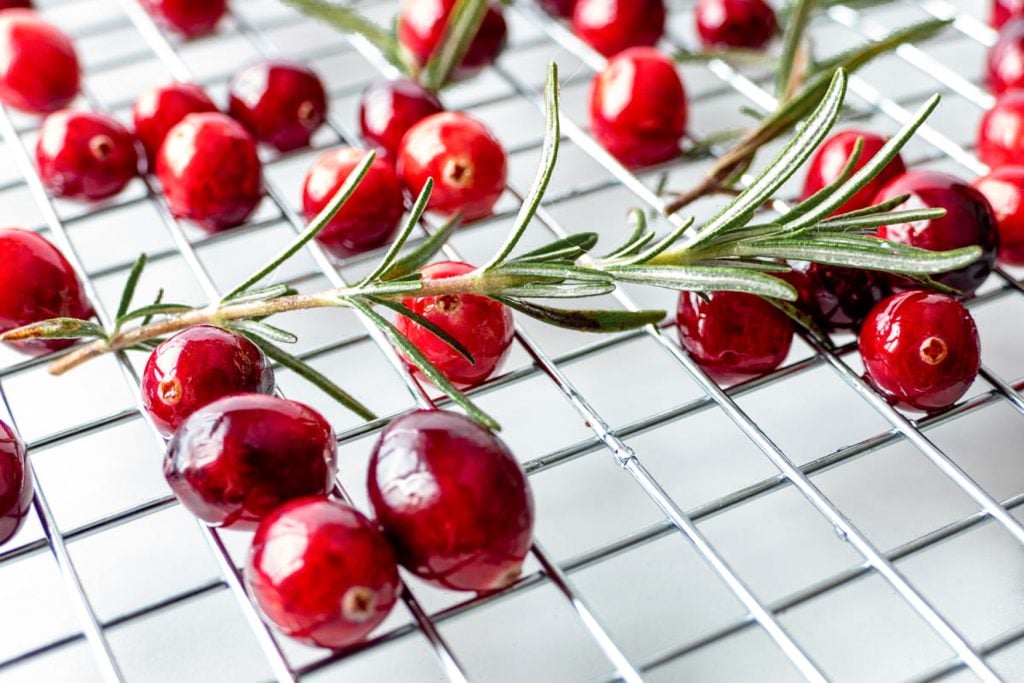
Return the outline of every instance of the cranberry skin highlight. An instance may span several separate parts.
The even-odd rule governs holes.
[[[0,18],[0,102],[29,114],[47,114],[69,106],[79,92],[80,78],[79,60],[71,40],[59,29],[45,21],[34,11],[27,9],[4,10]]]
[[[221,19],[226,14],[227,0],[142,0],[142,4],[158,24],[186,38],[196,38],[213,32]]]
[[[190,114],[216,112],[217,107],[201,88],[193,84],[176,82],[148,90],[138,97],[133,107],[133,122],[136,135],[146,151],[149,170],[154,171],[158,152],[170,130]]]
[[[82,200],[101,200],[117,195],[138,173],[139,160],[135,136],[109,115],[66,110],[49,115],[43,122],[35,151],[37,166],[41,179],[50,194],[58,197]]]
[[[755,49],[764,48],[771,40],[777,31],[778,27],[774,10],[763,0],[699,0],[695,12],[697,31],[704,48],[727,47]]]
[[[325,495],[331,490],[336,470],[336,442],[333,430],[320,414],[305,405],[279,398],[260,394],[236,394],[218,400],[198,410],[185,420],[170,441],[164,467],[165,478],[180,502],[190,511],[209,525],[235,529],[252,529],[268,514],[283,503],[300,497]]]
[[[1005,165],[1018,165],[1024,157],[1024,90],[1011,90],[998,98],[993,108],[987,111],[982,117],[979,126],[977,145],[978,156],[984,163],[993,168]]]
[[[394,420],[384,429],[371,457],[368,483],[369,495],[378,520],[395,549],[400,564],[424,580],[448,589],[484,592],[502,589],[516,580],[531,544],[534,516],[533,499],[525,474],[502,440],[466,416],[442,411],[418,411]]]
[[[229,87],[229,114],[244,125],[257,140],[266,143],[283,152],[308,146],[312,135],[326,120],[328,108],[326,91],[315,72],[301,64],[283,60],[272,60],[259,63],[242,70],[232,80]]]
[[[1024,84],[1024,18],[1015,18],[1005,25],[1000,32],[998,40],[988,53],[986,64],[985,83],[989,90],[998,95],[1013,89],[1020,89]]]
[[[992,6],[991,23],[994,28],[999,29],[1007,22],[1014,17],[1024,16],[1024,0],[992,0]]]
[[[605,57],[611,57],[629,48],[656,45],[664,33],[666,12],[663,0],[578,0],[573,12],[572,27],[575,34]]]
[[[855,172],[868,164],[887,142],[889,138],[867,131],[854,129],[838,132],[829,137],[814,154],[809,165],[801,199],[806,199],[838,180],[853,152],[858,139],[863,139],[863,147],[857,163],[853,166]],[[885,185],[905,173],[907,169],[901,156],[897,155],[869,183],[833,213],[840,214],[866,208],[872,205],[874,199]]]
[[[389,81],[377,81],[370,84],[362,94],[360,105],[360,123],[362,136],[365,141],[379,150],[381,156],[390,160],[396,159],[402,139],[411,127],[429,116],[444,111],[444,107],[436,96],[414,81],[403,78]]]
[[[266,517],[257,529],[249,555],[245,575],[248,591],[270,623],[287,635],[309,645],[337,649],[360,642],[387,617],[402,591],[394,553],[377,526],[352,507],[322,498],[303,498],[285,504]]]
[[[403,0],[397,22],[397,35],[400,46],[418,70],[425,66],[442,42],[449,14],[458,0]],[[450,79],[456,81],[470,78],[494,62],[503,50],[507,40],[507,25],[500,7],[495,4],[489,4],[479,29],[462,60],[454,69]]]
[[[12,539],[22,526],[29,513],[33,497],[33,482],[28,468],[26,452],[22,442],[8,425],[0,420],[0,546]]]
[[[988,200],[997,221],[999,236],[998,259],[1001,263],[1017,266],[1024,265],[1024,166],[1005,166],[994,170],[985,176],[978,178],[972,183]]]

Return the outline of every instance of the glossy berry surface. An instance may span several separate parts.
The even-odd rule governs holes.
[[[998,261],[1008,265],[1024,265],[1024,166],[1003,166],[977,179],[972,183],[987,199],[994,213],[998,227],[999,236]]]
[[[397,25],[397,36],[402,50],[417,68],[422,68],[442,42],[448,17],[458,0],[403,0],[399,13]],[[450,76],[454,80],[461,80],[471,77],[494,62],[503,50],[507,40],[507,25],[500,7],[492,3],[488,7],[479,29],[462,60]]]
[[[169,132],[157,156],[157,175],[174,216],[190,219],[206,230],[212,232],[234,227],[244,222],[258,206],[262,194],[261,165],[255,141],[241,125],[226,115],[215,113],[189,114]]]
[[[801,199],[806,199],[825,187],[837,181],[853,153],[858,139],[863,139],[863,146],[857,162],[854,166],[854,171],[859,170],[873,159],[878,152],[887,142],[887,138],[869,131],[859,130],[845,130],[832,135],[816,151],[809,164]],[[901,156],[898,155],[858,192],[834,213],[838,214],[858,210],[872,205],[874,199],[884,186],[907,171]]]
[[[1024,86],[1024,16],[1012,20],[1005,25],[1000,32],[998,40],[988,53],[986,65],[985,83],[989,90],[998,95],[1012,89],[1018,89]]]
[[[664,162],[678,156],[688,117],[688,107],[685,89],[674,64],[669,58],[652,48],[632,48],[611,59],[603,72],[597,75],[592,87],[590,101],[590,127],[595,137],[610,153],[627,166],[638,167]]]
[[[954,298],[936,293],[913,291],[895,295],[881,302],[869,315],[860,333],[859,346],[870,382],[891,403],[901,408],[929,412],[949,407],[962,397],[976,378],[980,367],[980,344],[974,320],[965,307]]]
[[[982,116],[979,126],[977,142],[977,152],[980,159],[989,166],[994,168],[1005,165],[1018,165],[1024,157],[1024,90],[1012,90],[1000,96],[993,107]]]
[[[704,48],[727,47],[757,49],[763,48],[774,36],[778,27],[774,11],[764,0],[698,0],[695,12],[697,31]]]
[[[305,405],[264,394],[236,394],[218,400],[196,411],[182,423],[169,444],[163,472],[174,494],[187,509],[210,525],[249,530],[282,503],[299,497],[325,495],[331,490],[336,468],[336,444],[333,430],[320,414]]]
[[[532,494],[524,472],[501,439],[466,416],[442,411],[419,411],[393,420],[383,432],[371,457],[368,483],[369,495],[378,520],[395,549],[400,564],[424,580],[450,589],[483,592],[502,589],[519,577],[523,561],[531,545],[534,516]]]
[[[998,231],[992,210],[984,196],[973,187],[951,175],[928,171],[917,171],[908,173],[885,186],[876,199],[876,203],[908,193],[911,197],[898,208],[904,210],[927,207],[944,209],[947,213],[943,218],[882,227],[877,236],[893,241],[934,251],[947,250],[976,245],[981,247],[983,254],[978,261],[960,270],[934,275],[934,279],[967,295],[973,293],[991,273],[995,263],[998,241]]]
[[[436,182],[428,206],[429,210],[448,215],[461,211],[465,220],[475,220],[489,215],[503,192],[507,176],[507,155],[500,142],[486,126],[464,113],[446,112],[428,117],[411,128],[402,140],[397,161],[398,173],[407,189],[416,196],[430,177]]]
[[[994,28],[999,29],[1010,20],[1015,17],[1024,16],[1024,0],[992,0],[992,6],[991,23]]]
[[[9,426],[0,420],[0,546],[10,540],[19,530],[30,512],[33,495],[33,483],[28,470],[25,447]]]
[[[326,228],[317,235],[317,241],[334,256],[340,258],[381,246],[394,235],[404,211],[404,197],[401,183],[393,168],[387,161],[376,158],[371,164],[361,183],[345,204],[331,220]],[[324,153],[316,160],[307,173],[303,186],[303,209],[306,219],[310,221],[324,209],[368,152],[352,148],[341,148]]]
[[[582,40],[606,57],[612,57],[629,48],[656,45],[664,32],[666,12],[663,0],[578,0],[574,9],[572,19],[572,31]]]
[[[556,17],[568,18],[572,16],[577,0],[539,0],[539,5],[548,13]]]
[[[360,104],[360,122],[362,138],[369,144],[378,149],[382,156],[391,160],[396,159],[403,136],[412,126],[431,115],[444,111],[444,107],[435,95],[414,81],[403,79],[375,81],[364,90]]]
[[[141,393],[143,405],[163,434],[170,436],[195,411],[223,397],[238,393],[253,393],[272,394],[275,384],[271,365],[260,349],[251,341],[234,333],[208,324],[189,328],[160,343],[151,354],[144,368],[141,383]]]
[[[139,160],[135,136],[109,115],[67,110],[49,115],[42,125],[35,152],[39,175],[51,195],[70,199],[101,200],[119,193],[138,173]]]
[[[809,291],[810,313],[821,327],[827,331],[846,330],[856,330],[874,306],[889,293],[889,284],[885,275],[869,271],[814,263],[797,266],[807,279]]]
[[[0,302],[0,333],[22,326],[56,317],[91,318],[93,312],[74,270],[61,253],[43,237],[31,231],[4,227],[0,232]],[[70,340],[54,340],[35,339],[10,343],[16,350],[33,355],[37,355],[65,348],[74,342]]]
[[[732,292],[715,292],[706,295],[706,299],[693,292],[683,292],[679,298],[677,320],[681,345],[706,372],[718,382],[729,383],[739,381],[772,371],[784,361],[790,349],[794,333],[791,321],[785,314],[763,298],[754,295]]]
[[[257,529],[249,555],[245,575],[249,591],[268,621],[289,636],[310,645],[334,649],[357,643],[366,637],[391,611],[401,591],[394,553],[377,526],[352,507],[322,498],[303,498],[285,504],[266,517]]]
[[[480,384],[492,375],[507,355],[514,335],[514,323],[511,311],[503,304],[487,297],[470,294],[457,294],[403,299],[403,305],[432,322],[466,347],[473,359],[473,364],[434,333],[403,316],[397,317],[396,326],[447,378],[458,386],[466,388]],[[458,262],[439,262],[420,269],[425,283],[473,272],[475,268],[470,264]]]
[[[328,108],[327,97],[323,84],[315,72],[300,63],[281,60],[272,60],[259,63],[242,70],[231,81],[229,88],[229,114],[244,125],[257,140],[268,144],[280,151],[287,151],[307,146],[313,133],[326,121]]]
[[[78,94],[80,82],[80,66],[74,46],[68,37],[56,27],[46,22],[34,11],[26,9],[4,10],[0,18],[0,102],[25,112],[39,114],[54,112],[69,105]]]
[[[160,147],[171,129],[179,123],[189,114],[216,112],[218,108],[200,87],[187,83],[175,82],[145,91],[135,102],[133,108],[133,122],[136,135],[146,151],[150,171],[155,170],[155,163]]]
[[[212,33],[226,12],[227,0],[141,0],[143,5],[154,19],[163,27],[187,38],[194,38]]]

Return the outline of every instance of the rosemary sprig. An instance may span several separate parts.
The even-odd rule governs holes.
[[[401,54],[398,42],[394,34],[362,16],[353,9],[322,0],[281,0],[285,3],[309,16],[316,18],[335,27],[344,32],[360,35],[376,48],[390,63],[404,72],[408,73],[408,67]]]
[[[420,82],[428,89],[436,92],[446,84],[468,50],[482,23],[488,9],[488,0],[458,0],[446,20],[444,36],[441,43],[424,66],[420,75]]]

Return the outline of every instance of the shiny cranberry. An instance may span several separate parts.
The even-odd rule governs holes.
[[[381,246],[394,235],[404,212],[404,197],[401,183],[389,162],[378,158],[374,160],[359,186],[324,230],[316,238],[332,255],[340,258]],[[366,155],[365,151],[348,148],[342,148],[324,153],[307,172],[303,187],[303,209],[307,220],[311,220],[326,207],[351,173]]]
[[[553,16],[567,18],[572,16],[577,0],[539,0],[540,6],[547,12]]]
[[[846,130],[832,135],[824,142],[811,159],[804,185],[802,199],[806,199],[825,187],[837,181],[849,160],[858,139],[863,139],[863,148],[854,169],[859,170],[873,159],[886,142],[887,138],[868,131],[858,130]],[[897,156],[857,193],[837,210],[836,214],[850,212],[871,206],[878,192],[888,183],[906,172],[906,167],[901,156]]]
[[[859,346],[870,382],[891,403],[901,408],[926,412],[941,410],[952,405],[963,396],[977,376],[980,366],[980,344],[974,320],[965,307],[954,298],[933,292],[911,291],[892,296],[880,303],[869,315],[860,333]]]
[[[442,42],[448,17],[458,0],[403,0],[397,22],[397,37],[406,56],[410,59],[415,70],[422,68]],[[478,31],[464,57],[452,74],[452,80],[461,80],[471,77],[494,62],[505,47],[507,36],[507,25],[499,5],[490,3]]]
[[[189,114],[169,132],[158,154],[157,173],[174,216],[190,219],[206,230],[212,232],[234,227],[244,222],[258,206],[262,193],[261,166],[255,141],[241,125],[226,115],[215,113]]]
[[[991,273],[995,263],[998,241],[998,233],[995,217],[985,197],[973,187],[953,176],[932,171],[916,171],[905,174],[887,185],[875,200],[879,202],[908,193],[911,197],[898,208],[902,210],[928,207],[944,209],[947,213],[943,218],[881,227],[878,233],[880,237],[900,243],[934,251],[948,250],[975,245],[982,247],[983,255],[978,261],[962,269],[932,276],[938,281],[967,295],[973,293]]]
[[[161,431],[169,436],[195,411],[223,397],[237,393],[254,393],[271,394],[275,388],[274,376],[270,363],[258,347],[246,338],[220,328],[208,325],[201,325],[184,330],[159,344],[150,356],[144,369],[141,384],[141,393],[143,405]]]
[[[827,331],[858,329],[866,316],[877,303],[889,293],[888,279],[883,275],[875,272],[813,263],[798,266],[806,274],[810,288],[811,314],[819,325]]]
[[[450,589],[482,592],[502,589],[517,579],[531,543],[534,517],[532,493],[523,471],[504,443],[484,427],[463,415],[441,411],[418,411],[392,421],[382,433],[370,460],[368,486],[370,499],[383,530],[395,548],[400,564],[424,580]]]
[[[304,496],[326,495],[331,489],[336,469],[336,444],[334,432],[321,415],[305,405],[264,394],[236,394],[218,400],[196,411],[183,422],[170,442],[164,466],[165,477],[180,502],[194,514],[209,524],[237,529],[250,529],[282,503]]]
[[[507,156],[501,144],[486,126],[466,114],[457,112],[444,112],[428,117],[411,128],[402,140],[397,161],[398,172],[405,186],[414,194],[418,194],[428,178],[433,178],[435,183],[428,206],[430,210],[449,215],[461,211],[465,220],[474,220],[489,215],[503,192],[507,176]]]
[[[0,229],[0,291],[0,333],[26,325],[58,317],[85,319],[92,317],[93,311],[74,271],[62,254],[44,238],[34,232],[12,228]],[[36,339],[10,343],[13,348],[31,355],[37,355],[65,348],[74,342],[70,340],[51,340]]]
[[[176,82],[151,89],[143,93],[136,101],[133,107],[133,116],[135,132],[146,151],[150,171],[154,170],[158,152],[169,131],[189,114],[198,113],[217,112],[217,107],[201,88],[193,84]]]
[[[3,10],[13,8],[32,8],[33,4],[31,0],[0,0],[0,10]]]
[[[6,543],[18,532],[29,513],[33,497],[33,485],[27,464],[25,448],[13,430],[0,420],[0,545]]]
[[[447,378],[460,387],[467,388],[480,384],[490,377],[508,354],[514,334],[512,313],[504,304],[483,296],[468,294],[454,294],[403,299],[405,306],[441,328],[464,346],[473,358],[472,364],[440,337],[406,317],[400,316],[396,322],[399,331],[416,345]],[[424,282],[431,282],[472,272],[475,268],[467,263],[455,262],[439,262],[421,269]]]
[[[1024,90],[1011,90],[1000,96],[993,107],[982,116],[978,131],[977,151],[979,158],[986,164],[993,168],[1005,165],[1018,165],[1024,157]]]
[[[998,261],[1010,265],[1024,265],[1024,166],[1004,166],[994,170],[987,175],[977,179],[972,183],[988,200],[997,221],[999,236]]]
[[[280,151],[287,151],[307,146],[313,133],[326,121],[328,105],[324,86],[315,72],[301,64],[282,60],[260,62],[243,70],[231,80],[229,96],[229,114],[240,122],[260,141],[268,144]]]
[[[576,35],[606,57],[611,57],[631,47],[652,46],[657,44],[664,32],[666,12],[663,0],[578,0],[573,12],[572,27]]]
[[[143,5],[154,19],[162,26],[187,38],[195,38],[213,32],[219,22],[226,12],[227,6],[226,0],[142,0]]]
[[[120,192],[138,173],[139,158],[134,135],[109,115],[86,112],[66,110],[48,115],[42,126],[36,148],[36,158],[39,175],[47,189],[52,195],[71,199],[98,200],[110,197]]]
[[[774,10],[763,0],[698,0],[695,13],[697,30],[704,48],[727,47],[758,49],[763,48],[774,36],[778,28]]]
[[[396,159],[403,136],[413,125],[434,114],[442,112],[444,108],[436,96],[412,80],[399,79],[390,81],[375,81],[363,92],[360,105],[360,118],[361,130],[364,140],[378,149],[385,158]]]
[[[73,45],[69,38],[57,28],[43,20],[33,10],[15,9],[4,11],[0,18],[0,102],[29,113],[44,114],[62,109],[72,102],[79,92],[80,76],[79,62]]]
[[[341,503],[321,498],[303,498],[285,504],[267,516],[257,529],[249,555],[245,575],[249,592],[268,620],[284,633],[309,645],[335,649],[358,643],[388,616],[401,592],[394,552],[378,528],[357,510]]]
[[[1024,16],[1024,0],[993,0],[992,5],[992,10],[991,23],[994,28],[999,29],[1012,18],[1020,16]]]
[[[590,102],[590,126],[597,140],[614,156],[627,166],[636,167],[651,165],[672,159],[680,153],[680,141],[685,131],[688,115],[686,92],[673,62],[654,48],[632,48],[611,59],[603,72],[596,77],[592,88]]]
[[[998,40],[988,53],[987,59],[985,81],[987,87],[997,95],[1013,89],[1020,89],[1024,84],[1024,18],[1016,18],[1006,24],[1000,32]]]

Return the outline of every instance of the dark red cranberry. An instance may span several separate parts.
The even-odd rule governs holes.
[[[0,420],[0,546],[10,540],[20,529],[29,513],[33,497],[33,484],[28,468],[25,449],[20,440],[10,427]]]
[[[414,70],[418,70],[426,64],[443,39],[448,17],[458,0],[407,0],[402,3],[397,22],[397,37],[406,57],[411,60]],[[507,36],[507,26],[499,4],[490,4],[478,31],[464,57],[451,76],[452,80],[461,80],[471,77],[494,62],[505,47]]]
[[[809,287],[810,312],[818,324],[827,331],[858,329],[866,316],[877,303],[889,293],[888,279],[882,274],[870,271],[819,264],[804,263],[797,266],[806,276]]]
[[[698,0],[695,12],[697,30],[704,48],[727,47],[761,49],[774,37],[778,27],[774,11],[764,0]]]
[[[34,11],[25,9],[4,10],[0,18],[0,102],[29,113],[42,114],[53,112],[65,107],[73,101],[79,92],[80,76],[79,62],[73,44],[63,32],[45,21]]]
[[[987,165],[994,168],[1005,165],[1018,165],[1024,157],[1024,90],[1011,90],[1000,96],[993,107],[982,116],[978,131],[977,151],[979,158]]]
[[[993,0],[992,9],[991,23],[994,28],[998,29],[1011,19],[1015,17],[1024,16],[1024,0]]]
[[[503,304],[487,297],[470,294],[454,294],[403,299],[404,306],[435,324],[463,345],[474,359],[472,364],[446,342],[432,332],[403,316],[398,317],[396,324],[400,332],[415,344],[448,379],[460,387],[467,388],[480,384],[490,377],[508,354],[514,334],[514,323],[511,311]],[[421,269],[424,282],[430,282],[465,274],[476,270],[472,265],[460,262],[438,262]]]
[[[316,73],[302,64],[281,60],[260,62],[243,70],[231,80],[229,96],[229,114],[240,122],[260,141],[270,145],[282,152],[308,146],[312,135],[326,120],[328,107],[325,89]]]
[[[666,12],[663,0],[578,0],[573,12],[572,27],[575,34],[604,56],[611,57],[631,47],[652,46],[657,44],[664,32]]]
[[[257,529],[249,555],[245,576],[249,591],[267,619],[285,634],[310,645],[334,649],[358,643],[388,616],[401,592],[401,587],[394,552],[377,526],[352,507],[322,498],[302,498],[281,506],[266,517]]]
[[[1010,265],[1024,265],[1024,166],[1004,166],[994,170],[987,175],[975,180],[973,184],[988,200],[997,221],[999,236],[998,261]]]
[[[137,99],[133,107],[134,132],[146,150],[149,170],[154,171],[158,152],[169,131],[189,114],[196,113],[217,112],[217,107],[201,88],[193,84],[176,82],[148,90]]]
[[[162,26],[187,38],[194,38],[212,33],[226,12],[227,6],[226,0],[142,0],[143,5],[154,19]]]
[[[383,432],[371,457],[367,487],[377,518],[396,551],[400,564],[426,581],[451,589],[482,592],[502,589],[517,579],[531,545],[534,516],[532,494],[523,470],[503,442],[485,428],[464,415],[441,411],[418,411],[392,421]]]
[[[375,81],[363,92],[360,105],[360,118],[361,130],[364,140],[378,149],[384,157],[394,160],[397,156],[402,138],[413,125],[434,114],[444,111],[444,107],[435,95],[408,78],[388,81]]]
[[[501,144],[486,126],[464,113],[456,112],[443,112],[424,119],[408,131],[401,144],[397,161],[398,172],[404,184],[414,195],[419,193],[428,178],[433,178],[435,183],[428,206],[430,210],[449,215],[461,211],[465,220],[474,220],[489,215],[503,192],[507,176],[507,156]]]
[[[0,229],[0,291],[0,333],[26,325],[58,317],[85,319],[92,317],[93,311],[74,271],[62,254],[44,238],[34,232],[12,228]],[[31,355],[37,355],[65,348],[74,342],[70,340],[51,340],[36,339],[10,343],[13,348]]]
[[[962,269],[933,276],[939,282],[960,291],[965,295],[973,293],[991,273],[995,263],[998,241],[998,233],[995,217],[985,197],[973,187],[951,175],[928,171],[914,171],[903,175],[887,185],[875,200],[879,202],[908,193],[911,197],[898,208],[902,210],[928,207],[944,209],[947,213],[943,218],[882,227],[877,234],[884,239],[934,251],[947,250],[976,245],[982,248],[984,254],[978,261]]]
[[[316,238],[332,255],[340,258],[381,246],[394,235],[404,212],[404,197],[401,183],[393,168],[388,162],[378,158],[374,160],[359,186],[324,230]],[[324,209],[367,153],[353,148],[340,148],[326,153],[319,157],[307,173],[303,187],[303,208],[306,218],[311,221]]]
[[[3,10],[13,8],[32,8],[33,4],[31,0],[0,0],[0,10]]]
[[[326,495],[331,489],[336,470],[336,442],[333,430],[321,415],[305,405],[264,394],[236,394],[218,400],[196,411],[183,422],[170,442],[164,466],[165,477],[180,502],[194,514],[209,524],[237,529],[250,529],[282,503],[299,497]]]
[[[203,325],[187,329],[169,338],[156,347],[148,359],[142,375],[141,392],[143,405],[161,431],[169,436],[194,412],[218,399],[237,393],[253,393],[272,394],[275,385],[273,372],[270,363],[259,348],[246,338],[218,327]]]
[[[211,232],[234,227],[244,222],[258,206],[262,194],[261,165],[255,141],[241,125],[226,115],[215,113],[189,114],[169,132],[158,154],[157,173],[170,207],[175,216],[189,219]]]
[[[895,295],[883,301],[870,313],[860,333],[859,346],[870,382],[891,403],[901,408],[926,412],[941,410],[952,405],[963,396],[977,376],[980,366],[980,342],[973,318],[964,306],[954,298],[933,292],[911,291]]]
[[[540,6],[547,12],[557,17],[568,18],[572,16],[577,0],[539,0]]]
[[[138,173],[139,160],[135,136],[109,115],[86,112],[66,110],[49,115],[42,125],[36,148],[36,160],[40,177],[49,192],[58,197],[87,200],[101,200],[119,193]]]
[[[688,107],[685,89],[673,62],[654,48],[632,48],[611,59],[602,73],[595,78],[590,98],[590,125],[595,138],[614,156],[627,166],[638,167],[664,162],[678,156],[688,117]]]
[[[990,50],[987,57],[985,83],[990,90],[997,95],[1013,89],[1020,89],[1024,84],[1024,17],[1018,17],[1006,24],[1000,32],[997,42]]]
[[[804,185],[802,199],[806,199],[825,187],[837,181],[849,160],[858,139],[863,139],[863,147],[854,170],[859,170],[873,159],[886,142],[887,138],[868,131],[858,130],[846,130],[830,136],[822,145],[811,159]],[[848,201],[835,211],[836,215],[869,207],[881,189],[888,183],[906,172],[906,167],[901,156],[897,155],[879,173]]]

